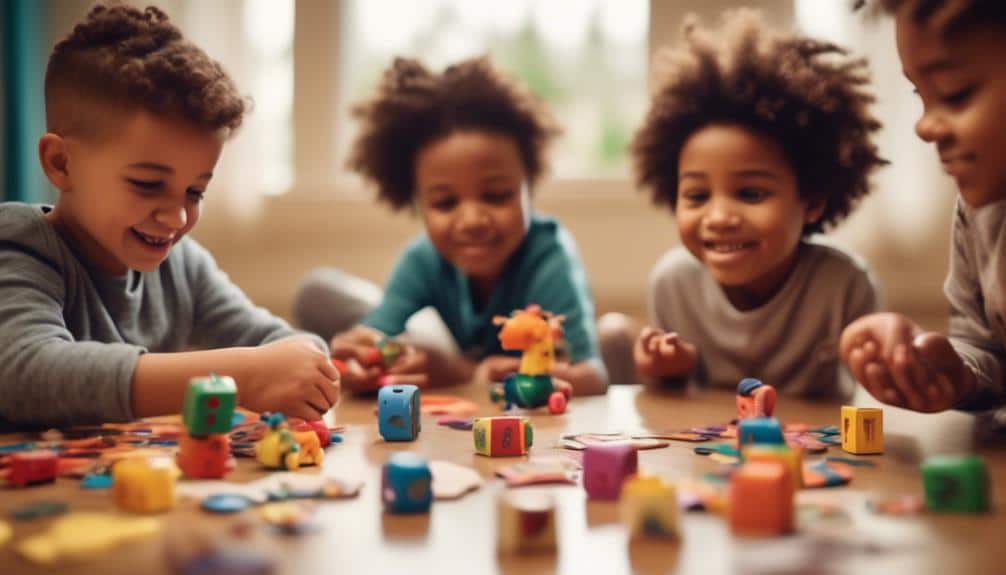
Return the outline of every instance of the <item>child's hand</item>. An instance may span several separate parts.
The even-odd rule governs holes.
[[[647,326],[642,331],[634,347],[634,357],[637,369],[644,375],[651,377],[678,377],[687,375],[694,369],[698,356],[697,350],[694,345],[682,339],[675,333],[666,333]]]
[[[974,374],[963,363],[944,335],[924,331],[917,324],[898,314],[890,313],[878,313],[858,319],[843,330],[840,345],[841,357],[857,380],[876,398],[885,403],[922,412],[935,412],[950,409],[972,393],[975,385]]]
[[[479,366],[480,373],[484,373],[486,378],[490,382],[498,382],[504,380],[506,377],[519,371],[521,360],[519,358],[503,355],[494,355],[484,358]]]
[[[333,357],[341,361],[346,365],[346,369],[342,376],[342,384],[349,390],[353,392],[367,392],[379,389],[383,373],[380,366],[366,365],[382,334],[370,328],[363,326],[357,326],[345,332],[338,334],[331,340],[330,345]]]
[[[429,353],[420,350],[411,345],[403,345],[401,354],[395,362],[388,368],[387,373],[381,382],[384,385],[400,385],[409,384],[424,388],[429,384],[432,370],[432,361]]]
[[[327,356],[308,337],[290,337],[249,350],[245,372],[238,380],[238,400],[241,405],[256,412],[272,411],[307,420],[316,420],[338,403],[340,391],[340,374]]]

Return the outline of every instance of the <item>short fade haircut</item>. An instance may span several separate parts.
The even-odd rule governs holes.
[[[941,32],[944,36],[951,37],[976,25],[993,23],[1006,29],[1006,3],[1001,0],[962,0],[958,3],[951,0],[855,0],[854,8],[859,9],[869,5],[873,11],[879,10],[892,14],[907,4],[911,4],[911,16],[916,23],[925,23],[944,10],[950,10],[941,22]]]
[[[248,104],[219,64],[208,57],[205,52],[187,40],[160,9],[152,6],[142,9],[114,1],[97,3],[68,35],[56,44],[48,61],[45,79],[45,96],[47,131],[61,135],[92,136],[105,133],[102,127],[108,120],[108,112],[148,111],[156,115],[177,118],[209,131],[225,131],[228,136],[240,126]]]
[[[512,138],[517,148],[531,189],[546,168],[545,149],[560,130],[546,107],[522,85],[498,72],[486,57],[477,57],[449,66],[441,73],[433,73],[417,60],[398,57],[386,71],[375,94],[353,108],[353,117],[361,123],[348,160],[348,167],[376,185],[379,200],[398,210],[412,205],[415,189],[415,158],[426,145],[459,131],[483,131]]]
[[[823,231],[848,215],[856,202],[870,191],[868,174],[888,162],[880,158],[870,136],[882,126],[867,110],[875,98],[864,90],[869,81],[865,60],[849,58],[846,50],[833,44],[797,35],[784,36],[771,32],[758,12],[743,9],[724,12],[721,29],[701,29],[695,16],[689,16],[683,28],[683,46],[661,52],[655,68],[656,91],[646,118],[631,144],[638,185],[649,190],[655,204],[677,208],[679,157],[683,146],[694,133],[709,125],[734,125],[775,141],[781,148],[796,175],[799,198],[809,204],[823,203],[823,216],[803,228],[804,236]]]

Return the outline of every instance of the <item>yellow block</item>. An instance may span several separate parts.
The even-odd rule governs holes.
[[[883,411],[879,408],[864,408],[849,406],[843,406],[841,410],[841,422],[840,426],[843,450],[853,454],[878,454],[883,453]]]
[[[154,513],[172,509],[175,502],[175,482],[180,472],[170,458],[159,457],[157,458],[135,458],[125,459],[115,464],[112,469],[113,481],[113,499],[120,508],[137,513]]]
[[[675,487],[657,477],[645,476],[636,476],[627,480],[623,485],[620,498],[620,510],[621,516],[631,539],[639,537],[655,536],[675,538],[680,536],[677,517],[678,503]]]
[[[83,512],[67,515],[55,520],[46,532],[29,537],[17,544],[17,551],[26,558],[36,563],[48,565],[59,562],[82,560],[105,553],[121,543],[149,536],[158,532],[161,526],[158,520],[151,518],[126,517],[104,513]]]
[[[794,491],[801,489],[803,485],[802,481],[803,475],[803,451],[799,449],[792,449],[787,446],[762,444],[750,444],[742,448],[742,458],[744,462],[755,461],[780,462],[789,469],[794,483]]]

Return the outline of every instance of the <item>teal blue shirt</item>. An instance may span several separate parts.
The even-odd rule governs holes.
[[[526,237],[509,261],[486,306],[482,309],[476,309],[468,279],[461,271],[442,257],[425,234],[408,245],[396,265],[386,286],[382,303],[361,322],[390,336],[404,332],[406,321],[419,310],[431,305],[438,312],[463,353],[473,360],[504,353],[497,338],[498,328],[491,322],[495,315],[505,315],[533,303],[552,313],[564,315],[564,334],[571,364],[599,357],[594,317],[594,308],[585,272],[572,236],[554,219],[533,215]]]

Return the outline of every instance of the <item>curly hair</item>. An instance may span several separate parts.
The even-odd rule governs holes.
[[[160,9],[150,6],[142,10],[116,1],[96,4],[67,36],[56,44],[49,59],[45,79],[45,100],[48,131],[67,134],[95,134],[108,122],[103,113],[112,110],[145,110],[155,114],[176,117],[211,131],[222,130],[232,134],[240,125],[248,105],[222,67],[199,48],[185,39],[179,30]]]
[[[545,152],[548,145],[560,130],[545,106],[524,87],[495,70],[486,56],[463,61],[448,67],[440,74],[433,73],[417,60],[397,57],[386,71],[374,96],[356,105],[351,113],[361,124],[350,153],[348,167],[376,185],[379,200],[398,210],[410,205],[414,194],[415,158],[424,147],[457,131],[472,130],[492,132],[512,138],[517,147],[531,189],[546,168]]]
[[[804,226],[803,235],[820,232],[847,216],[856,202],[870,191],[868,176],[873,169],[888,163],[879,156],[870,136],[882,126],[867,110],[874,98],[864,90],[869,81],[865,60],[849,58],[845,50],[833,44],[800,36],[784,36],[770,32],[758,12],[743,9],[724,13],[721,30],[700,28],[694,15],[685,19],[683,46],[661,52],[655,67],[657,83],[651,106],[631,145],[638,185],[650,191],[654,203],[676,209],[680,151],[693,133],[711,124],[737,125],[769,138],[779,144],[795,173],[800,197],[806,202],[823,202],[824,208],[821,218]]]
[[[967,0],[961,4],[955,6],[951,0],[855,0],[854,9],[859,9],[869,5],[875,10],[879,10],[892,14],[907,4],[911,4],[911,15],[914,21],[920,23],[926,22],[943,10],[952,10],[941,19],[940,26],[943,35],[951,37],[979,23],[993,23],[1006,28],[1006,4],[1000,0]]]

